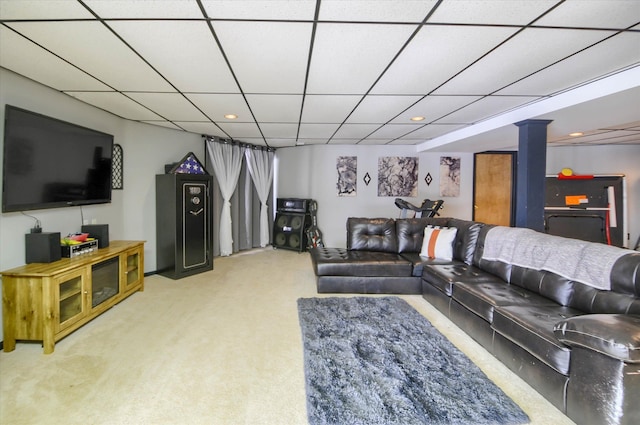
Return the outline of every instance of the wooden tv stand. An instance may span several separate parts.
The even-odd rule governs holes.
[[[44,354],[51,354],[54,350],[55,342],[61,339],[137,291],[144,291],[144,241],[112,241],[108,247],[99,249],[93,253],[71,258],[66,258],[50,263],[34,263],[1,272],[2,277],[4,352],[14,351],[17,340],[42,341]]]

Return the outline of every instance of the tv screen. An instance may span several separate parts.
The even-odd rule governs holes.
[[[113,136],[9,105],[6,104],[3,152],[3,174],[2,211],[7,212],[103,203],[111,202],[111,181],[113,146]]]

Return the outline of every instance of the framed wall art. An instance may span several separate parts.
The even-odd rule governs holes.
[[[336,161],[337,179],[336,188],[338,197],[345,197],[356,196],[357,192],[357,156],[339,156]]]
[[[380,157],[378,161],[378,197],[399,196],[416,197],[418,186],[418,157]]]
[[[454,157],[444,156],[440,158],[440,196],[457,197],[460,195],[460,173],[461,157]]]

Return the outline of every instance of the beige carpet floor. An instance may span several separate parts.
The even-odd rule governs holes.
[[[0,424],[62,424],[66,425],[111,424],[256,424],[292,425],[307,424],[302,347],[296,302],[297,298],[318,296],[308,254],[267,248],[215,259],[213,271],[175,281],[156,275],[145,278],[145,291],[134,295],[57,343],[53,355],[43,355],[40,343],[18,343],[15,352],[0,354]],[[420,296],[402,296],[460,348],[530,416],[533,424],[572,424],[567,418],[437,311]]]

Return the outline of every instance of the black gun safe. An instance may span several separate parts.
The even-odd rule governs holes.
[[[212,197],[213,179],[211,175],[177,173],[173,174],[156,175],[156,237],[157,269],[158,273],[173,279],[178,279],[213,269],[213,231],[212,220],[213,204]]]

